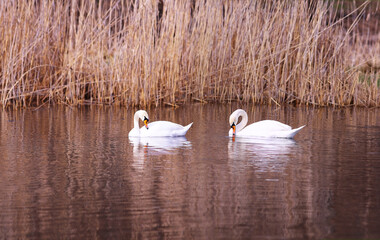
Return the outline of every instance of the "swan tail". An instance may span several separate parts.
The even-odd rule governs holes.
[[[192,123],[188,124],[189,125],[183,127],[182,129],[172,132],[171,136],[176,137],[185,136],[188,130],[189,130],[193,123]]]
[[[192,126],[193,122],[191,123],[186,126],[184,126],[184,133],[186,133],[190,128]]]
[[[298,128],[294,129],[291,130],[288,136],[288,138],[293,138],[300,130],[306,126],[307,125],[304,125]]]

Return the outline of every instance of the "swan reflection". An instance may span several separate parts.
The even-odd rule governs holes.
[[[135,167],[141,168],[143,166],[145,157],[150,156],[160,155],[175,154],[178,150],[186,148],[191,148],[191,142],[186,139],[186,137],[152,137],[150,138],[129,138],[130,143],[133,145],[133,149],[134,163]]]
[[[136,150],[142,147],[146,149],[153,150],[156,152],[167,153],[169,153],[174,150],[180,148],[186,147],[190,147],[191,143],[185,138],[187,137],[152,137],[148,138],[129,138],[129,139],[133,146]]]
[[[144,161],[146,157],[151,156],[155,156],[171,154],[176,154],[177,150],[187,148],[191,148],[191,143],[184,137],[162,137],[140,138],[132,138],[134,137],[128,139],[133,147],[133,162],[132,166],[138,169],[142,169],[144,166]]]
[[[260,171],[282,171],[287,162],[291,157],[291,155],[297,147],[296,141],[292,139],[268,138],[231,138],[228,144],[228,155],[230,162],[233,167],[238,167],[242,165],[253,165]]]

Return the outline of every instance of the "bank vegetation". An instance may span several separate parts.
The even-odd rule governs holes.
[[[107,1],[97,0],[83,1],[79,0],[63,1],[13,0],[0,2],[0,105],[22,107],[56,104],[80,105],[87,104],[109,104],[127,106],[168,105],[175,106],[192,102],[224,102],[237,101],[264,104],[302,104],[320,106],[380,106],[379,75],[380,35],[360,31],[358,25],[367,19],[368,1],[343,13],[337,6],[328,1],[240,1],[228,0],[214,1],[196,0],[160,1],[156,0],[134,1],[113,0]]]

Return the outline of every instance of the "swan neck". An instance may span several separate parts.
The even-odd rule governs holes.
[[[134,129],[138,130],[139,132],[139,117],[140,119],[139,114],[137,111],[134,115]]]
[[[246,112],[244,111],[240,111],[237,116],[237,120],[238,119],[240,115],[242,118],[241,122],[240,123],[236,125],[236,132],[237,132],[241,131],[247,124],[248,122],[248,116]]]

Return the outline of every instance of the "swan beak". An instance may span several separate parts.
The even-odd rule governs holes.
[[[231,127],[233,130],[233,134],[235,137],[236,130],[236,126],[234,122],[231,126]]]
[[[148,119],[144,119],[144,124],[147,129],[149,129],[148,126],[148,122],[149,120]]]

